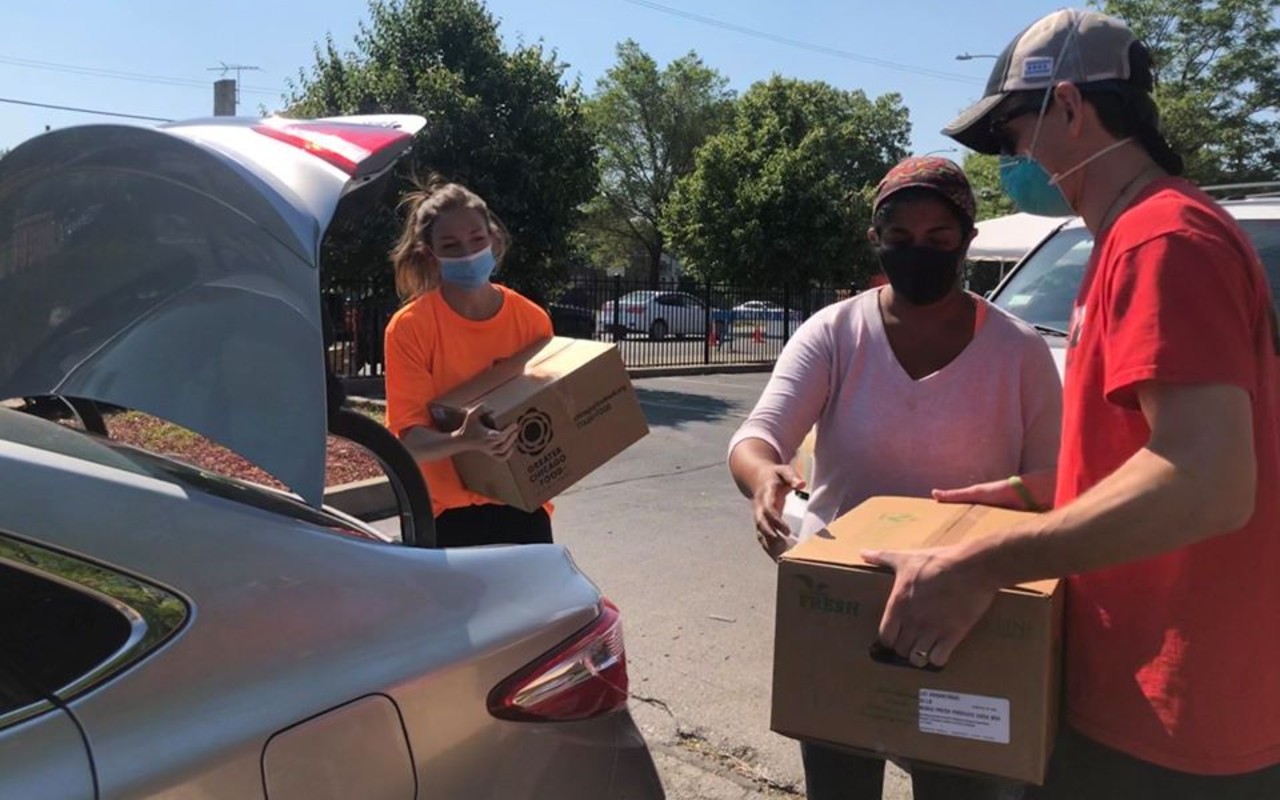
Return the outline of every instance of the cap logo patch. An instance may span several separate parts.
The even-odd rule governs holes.
[[[1042,79],[1047,80],[1052,78],[1054,69],[1054,57],[1031,57],[1024,60],[1022,79],[1027,80]]]

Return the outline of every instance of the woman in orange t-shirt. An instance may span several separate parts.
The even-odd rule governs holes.
[[[489,281],[510,245],[503,225],[479,196],[459,184],[433,180],[424,188],[408,195],[401,206],[407,209],[404,231],[392,254],[398,292],[404,303],[388,324],[385,334],[387,425],[418,461],[431,495],[440,547],[498,544],[551,543],[550,507],[529,513],[467,490],[462,484],[450,458],[457,454],[475,450],[499,459],[509,459],[516,441],[516,425],[496,430],[485,423],[484,408],[472,408],[459,428],[448,432],[437,429],[428,406],[436,398],[490,368],[496,362],[553,335],[550,319],[543,309],[511,289]]]

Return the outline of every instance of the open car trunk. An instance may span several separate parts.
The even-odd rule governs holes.
[[[29,140],[0,161],[0,398],[51,395],[91,400],[139,410],[184,426],[243,455],[281,480],[315,507],[323,497],[326,426],[326,395],[318,268],[320,240],[343,196],[383,175],[410,146],[422,118],[385,116],[315,121],[219,119],[154,128],[96,124],[60,130]]]

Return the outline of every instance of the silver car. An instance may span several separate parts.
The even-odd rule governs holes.
[[[0,398],[26,398],[0,415],[0,798],[267,798],[274,800],[430,798],[660,798],[664,795],[647,748],[628,711],[626,662],[618,613],[558,545],[435,550],[423,484],[407,453],[377,425],[345,409],[326,376],[318,270],[322,237],[335,215],[358,213],[362,188],[385,176],[424,122],[418,117],[383,116],[310,121],[216,119],[149,128],[97,124],[39,135],[0,159]],[[385,461],[404,504],[405,545],[322,503],[326,430],[362,440]],[[222,477],[109,440],[99,412],[104,404],[146,412],[191,429],[240,453],[291,487],[286,493]],[[68,408],[89,432],[43,418],[49,408]]]

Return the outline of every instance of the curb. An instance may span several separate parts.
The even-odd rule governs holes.
[[[774,369],[774,363],[757,363],[755,364],[717,364],[662,367],[640,367],[628,369],[628,373],[632,380],[650,378],[685,376],[697,376],[721,374],[742,374],[770,372]]]
[[[370,521],[382,519],[398,514],[398,505],[394,494],[386,477],[378,477],[343,484],[326,489],[323,503],[363,521]]]

